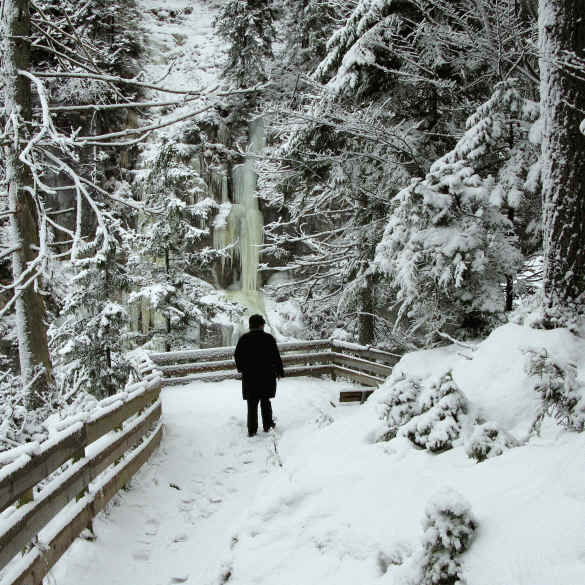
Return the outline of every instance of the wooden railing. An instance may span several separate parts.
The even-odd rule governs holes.
[[[45,575],[81,532],[91,525],[92,519],[129,480],[149,457],[160,442],[162,435],[160,392],[160,376],[151,376],[127,391],[101,401],[87,420],[72,422],[55,438],[51,438],[43,443],[0,454],[0,499],[0,569],[4,569],[0,581],[0,585],[40,585]]]
[[[365,386],[377,387],[391,374],[393,365],[400,359],[401,355],[374,348],[333,340],[314,341],[283,343],[279,345],[286,376],[329,375],[334,378],[339,377],[348,378]],[[156,368],[162,373],[164,386],[190,383],[194,381],[216,381],[239,378],[233,358],[235,346],[218,348],[160,353],[150,353],[141,366],[146,370]],[[340,401],[364,400],[371,391],[341,392]]]

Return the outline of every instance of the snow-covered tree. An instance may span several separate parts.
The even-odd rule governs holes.
[[[397,434],[400,428],[407,423],[420,412],[418,404],[418,400],[423,388],[419,379],[409,377],[404,377],[394,382],[389,390],[385,390],[383,396],[378,398],[383,406],[382,418],[386,427],[380,438],[385,441],[393,439]]]
[[[538,242],[538,206],[534,209],[535,197],[527,185],[530,167],[536,162],[536,154],[528,139],[532,125],[538,117],[538,106],[520,95],[514,80],[498,84],[491,98],[468,119],[466,132],[452,150],[435,162],[424,180],[417,180],[397,195],[383,238],[377,249],[376,260],[383,273],[388,275],[401,305],[401,314],[407,314],[415,329],[422,329],[430,339],[435,332],[445,329],[475,335],[494,323],[503,312],[511,309],[511,282],[523,263],[523,250],[531,251]]]
[[[272,0],[228,0],[221,10],[215,22],[215,26],[219,35],[227,44],[228,59],[225,68],[225,76],[239,88],[251,87],[268,80],[270,73],[270,66],[273,55],[272,45],[275,37],[275,30],[274,26],[275,14]]]
[[[549,354],[544,348],[538,349],[527,348],[524,352],[528,358],[525,367],[527,374],[533,378],[535,391],[539,392],[541,399],[541,407],[534,425],[537,431],[545,415],[553,416],[557,422],[566,428],[579,431],[585,430],[585,388],[582,383],[578,381],[576,364],[570,363],[563,363]]]
[[[59,320],[50,330],[52,345],[55,350],[58,374],[68,387],[81,389],[100,398],[117,393],[123,389],[132,371],[132,367],[124,355],[127,349],[128,333],[128,313],[122,302],[122,292],[128,289],[129,281],[120,254],[120,241],[110,237],[107,248],[95,255],[88,249],[83,257],[74,262],[76,271]],[[112,234],[119,230],[119,226],[109,226],[108,233]]]
[[[282,19],[282,33],[285,38],[284,54],[287,65],[295,68],[291,71],[298,76],[309,73],[325,56],[327,40],[334,29],[338,19],[342,17],[346,7],[344,3],[334,2],[330,0],[293,0],[287,2]]]
[[[453,447],[453,443],[459,436],[462,424],[462,419],[467,411],[467,401],[453,380],[450,371],[433,383],[421,393],[418,400],[419,414],[413,417],[400,429],[400,433],[405,436],[415,445],[433,452],[441,452]]]
[[[449,488],[445,488],[435,495],[426,506],[423,527],[424,531],[422,544],[423,550],[421,555],[416,560],[418,566],[417,575],[411,582],[420,585],[464,585],[461,564],[458,557],[470,547],[477,528],[477,522],[472,513],[470,503],[458,492]]]
[[[154,159],[148,162],[148,170],[135,189],[150,211],[140,221],[138,233],[133,238],[132,244],[133,252],[129,260],[129,268],[135,276],[132,295],[128,298],[130,304],[145,304],[155,313],[163,317],[165,322],[164,331],[154,326],[152,334],[164,336],[167,349],[177,345],[173,333],[176,328],[184,329],[191,320],[202,322],[200,311],[195,305],[197,294],[201,288],[193,276],[197,271],[202,272],[218,254],[205,245],[205,240],[209,235],[208,220],[218,204],[207,195],[206,185],[191,162],[194,156],[198,156],[197,147],[181,141],[179,135],[158,146]]]
[[[468,456],[478,462],[501,455],[506,450],[513,447],[518,446],[518,442],[504,430],[499,427],[497,423],[488,421],[474,426],[473,433],[465,440],[465,451]]]
[[[379,413],[383,423],[383,428],[377,432],[377,440],[388,441],[399,435],[408,438],[415,446],[434,452],[441,452],[452,448],[454,442],[460,435],[463,419],[467,412],[467,401],[454,381],[450,372],[446,372],[443,376],[424,386],[420,380],[412,377],[390,378],[386,387],[380,390],[381,394],[377,399],[381,408]]]

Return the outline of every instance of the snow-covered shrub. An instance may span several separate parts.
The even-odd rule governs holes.
[[[422,390],[421,382],[416,378],[410,377],[404,377],[397,380],[385,394],[381,400],[382,408],[382,417],[386,425],[386,431],[381,435],[381,440],[389,440],[395,437],[400,427],[412,419],[419,411],[417,400]]]
[[[550,415],[560,424],[566,428],[579,431],[585,430],[585,388],[578,382],[576,365],[570,362],[564,363],[550,356],[545,348],[537,349],[528,348],[523,351],[528,358],[525,367],[526,373],[534,378],[534,388],[541,396],[542,406],[534,426],[537,430],[545,415]]]
[[[461,494],[451,489],[444,489],[433,497],[427,505],[423,522],[424,535],[422,545],[423,549],[419,567],[420,572],[416,580],[416,585],[463,585],[461,565],[457,557],[469,548],[477,526],[477,522],[472,515],[470,505]]]
[[[379,418],[383,421],[382,428],[375,431],[375,440],[388,441],[399,435],[407,438],[416,446],[434,452],[439,452],[452,448],[454,441],[460,437],[462,418],[466,413],[467,409],[466,399],[455,383],[449,371],[426,388],[418,378],[406,376],[390,382],[390,386],[383,389],[377,398]]]
[[[405,436],[415,445],[433,452],[440,452],[452,448],[453,442],[459,437],[461,429],[461,418],[466,412],[466,399],[453,380],[451,373],[447,372],[436,382],[422,392],[418,400],[419,414],[413,417],[400,429],[400,433]]]
[[[496,423],[489,421],[475,427],[471,435],[465,442],[465,451],[467,456],[479,462],[485,461],[486,459],[501,455],[507,449],[517,446],[516,440],[503,430],[496,425]]]
[[[79,412],[91,410],[96,402],[95,398],[82,391],[72,392],[70,388],[59,384],[49,387],[49,393],[38,397],[38,408],[32,409],[26,407],[30,398],[28,388],[23,387],[21,377],[13,375],[9,372],[2,372],[0,376],[0,451],[8,450],[33,441],[41,442],[47,439],[49,435],[48,418],[55,414],[61,419]]]

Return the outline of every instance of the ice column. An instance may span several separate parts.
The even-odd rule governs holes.
[[[243,162],[233,170],[234,200],[228,220],[228,232],[230,237],[239,236],[239,250],[241,274],[241,289],[243,293],[250,293],[258,290],[259,286],[258,272],[260,247],[263,242],[263,217],[259,207],[256,189],[257,185],[257,176],[255,170],[255,154],[261,153],[265,145],[264,122],[262,118],[258,118],[249,123],[249,138],[248,153]]]

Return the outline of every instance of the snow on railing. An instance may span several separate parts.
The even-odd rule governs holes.
[[[46,441],[21,447],[1,453],[0,459],[0,585],[40,585],[44,576],[82,531],[91,526],[92,519],[145,462],[160,442],[162,435],[160,392],[161,388],[161,377],[157,373],[146,376],[143,381],[128,387],[125,391],[100,401],[96,409],[83,416],[72,417],[61,422],[57,434]]]
[[[287,377],[302,376],[330,375],[333,379],[337,376],[351,379],[365,386],[377,387],[391,374],[392,368],[399,360],[401,355],[373,347],[327,339],[310,341],[281,343],[279,347]],[[162,386],[184,384],[196,381],[217,381],[239,378],[233,358],[235,346],[217,348],[148,354],[148,359],[163,376]],[[364,400],[372,391],[341,393],[340,401]]]

